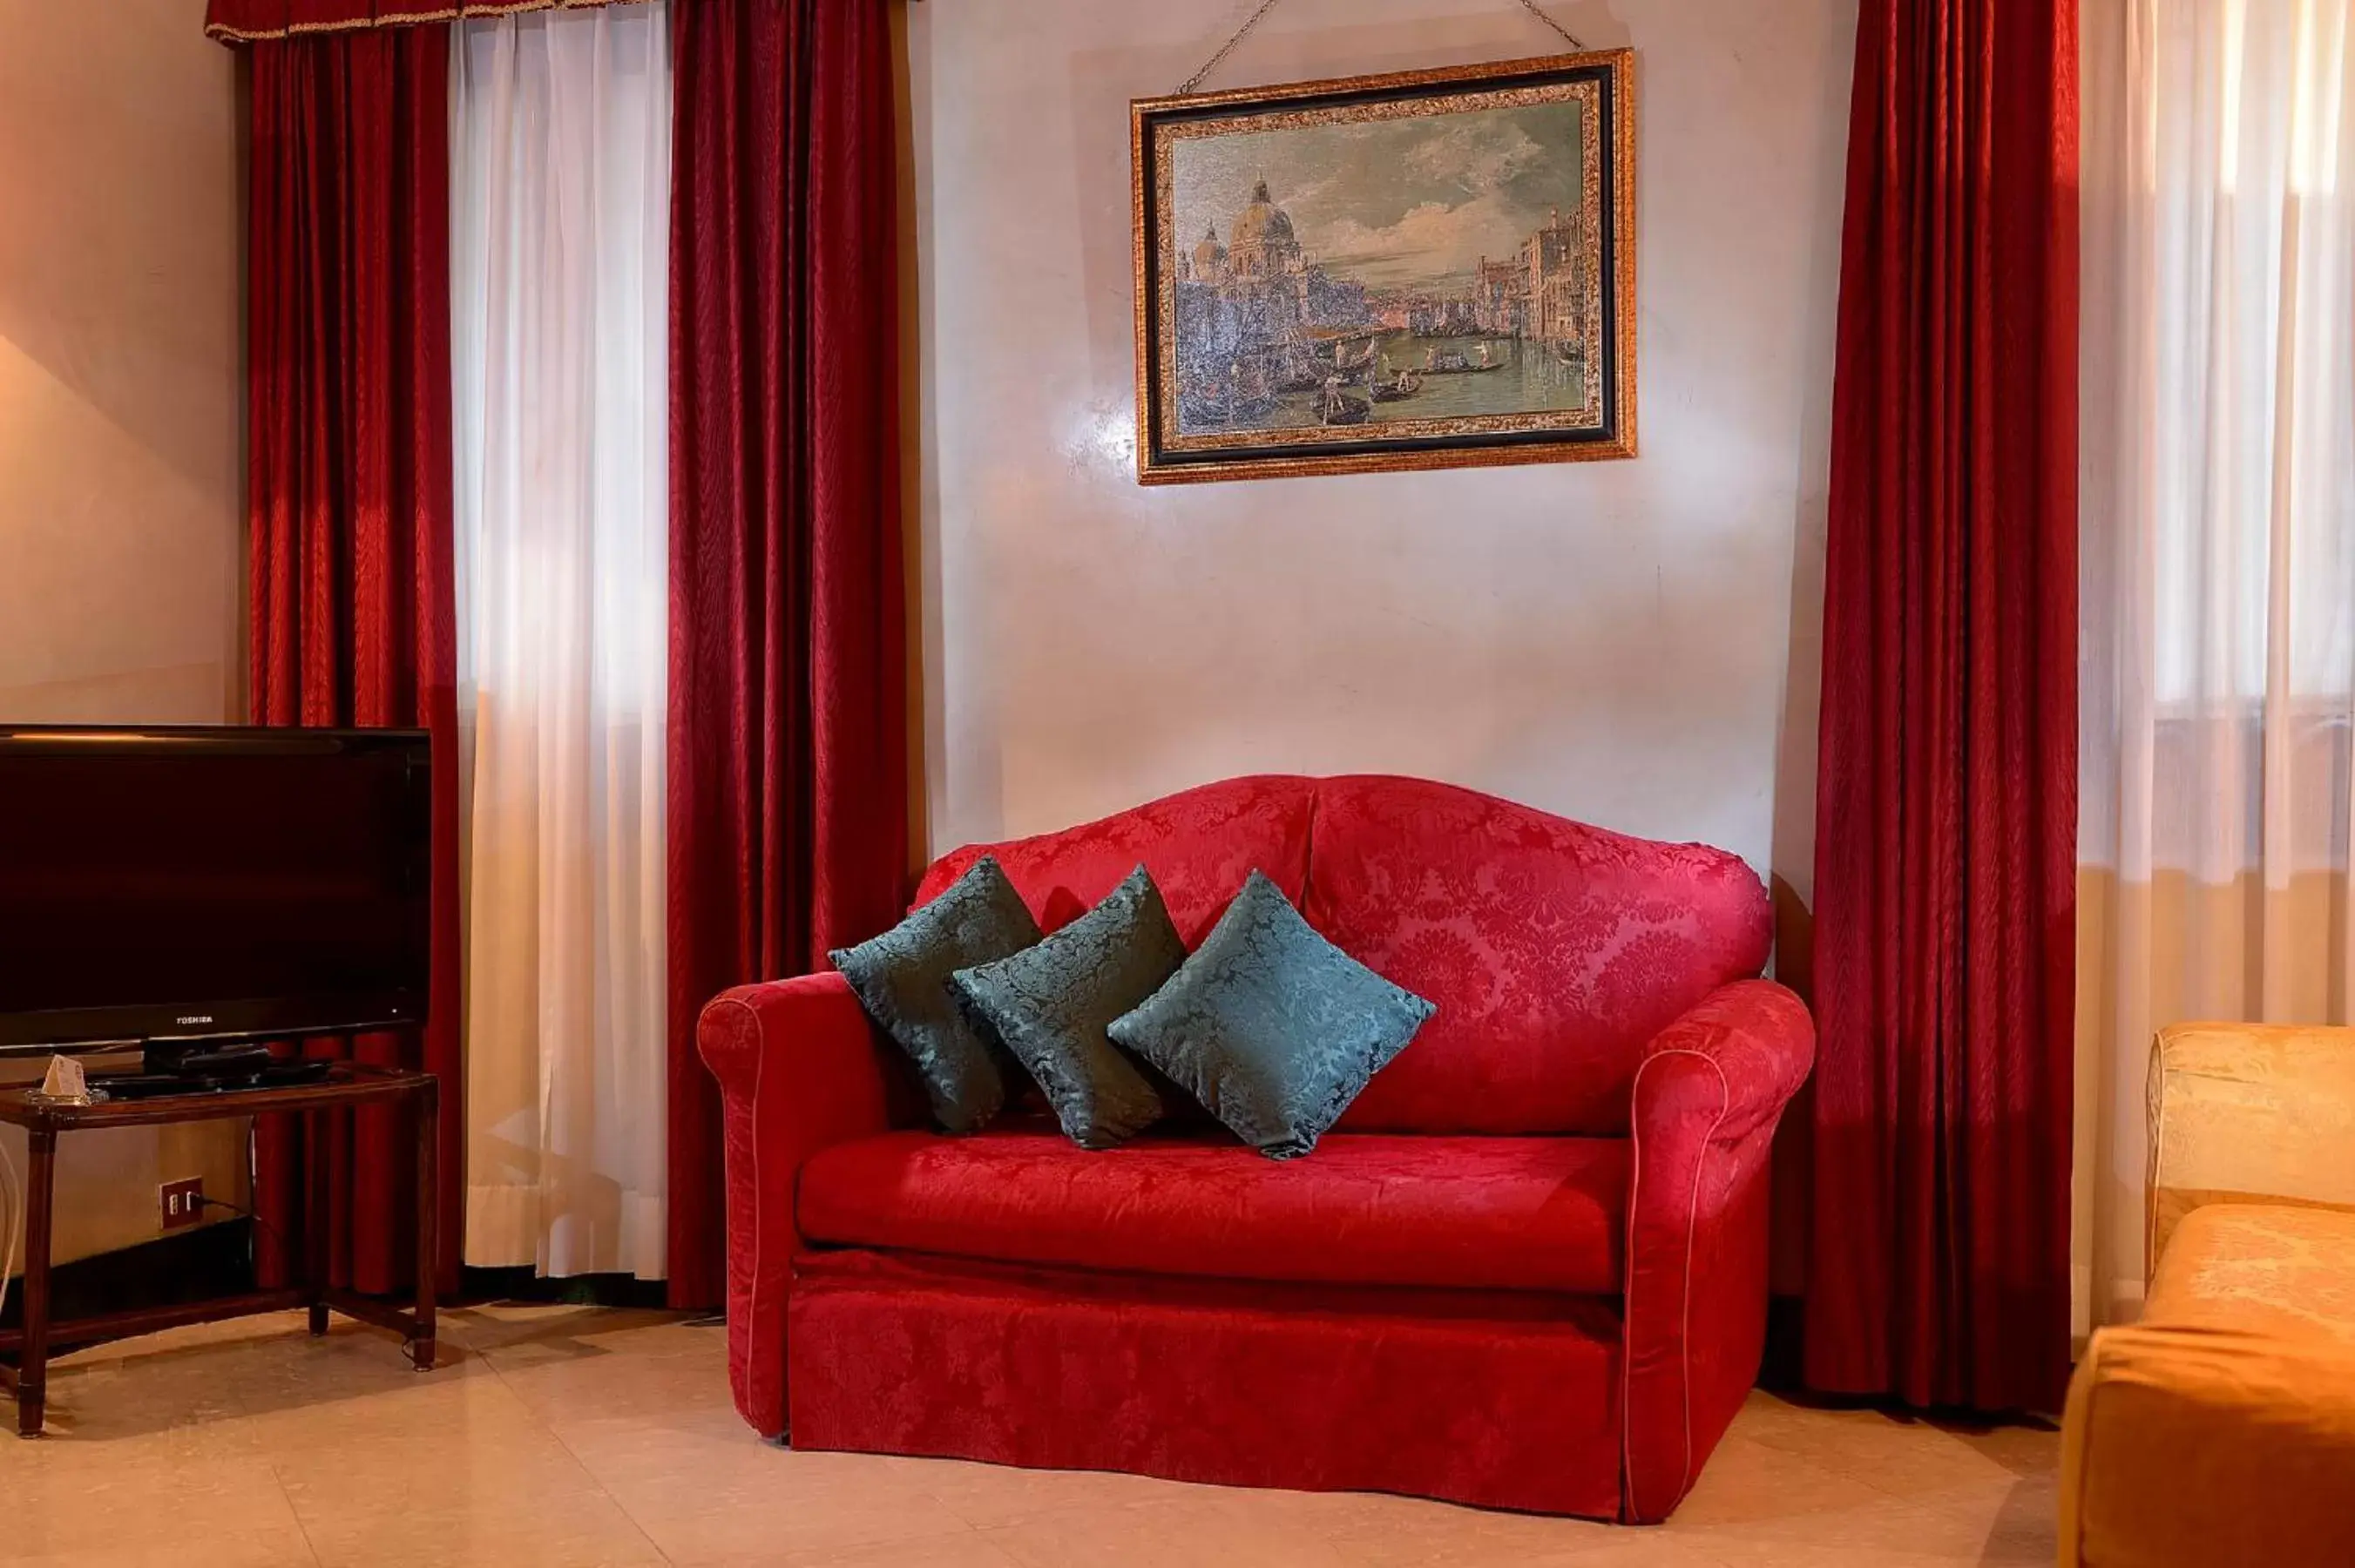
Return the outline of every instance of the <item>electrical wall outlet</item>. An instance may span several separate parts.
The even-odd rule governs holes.
[[[204,1207],[203,1181],[200,1177],[162,1184],[158,1189],[162,1225],[166,1231],[196,1224]]]

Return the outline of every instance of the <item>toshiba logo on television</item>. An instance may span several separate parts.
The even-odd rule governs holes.
[[[216,1020],[213,1015],[187,1015],[179,1017],[175,1020],[176,1024],[183,1025],[211,1024]]]

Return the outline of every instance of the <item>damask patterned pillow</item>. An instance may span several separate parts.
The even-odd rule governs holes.
[[[1140,865],[1097,905],[1030,947],[992,964],[958,970],[949,981],[968,1012],[1006,1044],[1041,1087],[1065,1134],[1086,1149],[1110,1148],[1160,1119],[1166,1107],[1141,1070],[1107,1037],[1106,1026],[1146,999],[1177,971],[1187,954],[1149,872]]]
[[[1281,1159],[1307,1154],[1371,1078],[1410,1042],[1435,1007],[1357,962],[1317,933],[1267,877],[1255,871],[1199,948],[1159,992],[1107,1028],[1112,1041],[1138,1054],[1193,1095],[1224,1125],[1264,1155]]]
[[[955,970],[1007,957],[1037,943],[1041,933],[1026,904],[994,859],[984,857],[938,896],[916,910],[892,930],[852,948],[833,951],[828,957],[848,981],[870,1018],[905,1051],[918,1070],[938,1122],[951,1133],[976,1131],[997,1113],[1007,1096],[1003,1046],[984,1037],[963,1013],[946,983]]]

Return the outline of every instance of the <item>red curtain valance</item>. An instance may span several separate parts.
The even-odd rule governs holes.
[[[208,37],[231,44],[304,34],[407,26],[555,8],[602,5],[616,0],[208,0],[205,32]]]

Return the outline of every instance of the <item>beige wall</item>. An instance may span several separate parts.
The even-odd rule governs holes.
[[[1201,781],[1253,770],[1391,770],[1453,780],[1631,832],[1725,845],[1805,892],[1809,885],[1822,529],[1853,0],[1557,0],[1548,9],[1595,48],[1633,45],[1638,67],[1641,458],[1629,462],[1156,487],[1134,483],[1127,101],[1171,91],[1241,18],[1229,0],[1109,5],[1092,0],[949,0],[909,11],[922,376],[919,448],[927,809],[932,847],[1060,826]],[[1279,9],[1215,74],[1213,88],[1510,58],[1560,47],[1510,0],[1363,0]]]
[[[218,722],[237,714],[240,669],[241,360],[239,164],[233,56],[201,36],[203,0],[0,0],[0,721]],[[144,1240],[156,1233],[155,1184],[198,1174],[215,1196],[242,1198],[242,1139],[232,1127],[80,1136],[65,1141],[60,1168],[59,1255],[66,1258]],[[22,1138],[7,1146],[21,1168]]]

